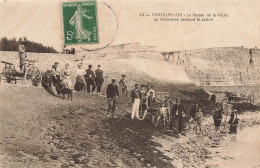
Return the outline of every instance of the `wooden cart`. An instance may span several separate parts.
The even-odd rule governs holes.
[[[17,84],[17,80],[21,80],[23,85],[39,86],[40,84],[42,79],[42,75],[39,69],[39,68],[34,65],[37,61],[33,60],[25,60],[24,70],[22,71],[18,71],[15,69],[15,65],[9,62],[3,61],[0,62],[4,64],[5,64],[0,77],[1,83],[3,79],[4,81],[4,83],[12,83]]]

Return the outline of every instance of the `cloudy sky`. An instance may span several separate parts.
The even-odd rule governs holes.
[[[201,48],[239,46],[251,47],[260,46],[260,12],[259,8],[260,4],[259,0],[253,0],[249,1],[243,0],[218,1],[206,0],[192,1],[194,0],[140,0],[110,0],[105,2],[114,10],[116,16],[118,27],[117,33],[112,45],[124,43],[140,43],[146,45],[157,46],[158,50],[163,51],[180,50]],[[25,36],[29,39],[38,42],[51,46],[60,51],[62,48],[62,30],[60,5],[60,1],[50,0],[25,0],[21,1],[13,0],[0,0],[0,37],[7,36],[8,38]],[[222,13],[228,14],[228,18],[214,18],[214,22],[154,22],[152,16],[148,17],[139,17],[140,12],[152,15],[156,13],[182,13],[183,15],[189,13]],[[100,31],[106,30],[109,35],[110,28],[101,24]],[[106,20],[106,15],[100,14],[98,20]],[[111,32],[115,32],[113,29]]]

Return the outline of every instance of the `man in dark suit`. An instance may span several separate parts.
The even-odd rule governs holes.
[[[85,77],[87,86],[87,92],[90,93],[90,84],[92,87],[92,93],[94,92],[96,87],[95,80],[95,75],[93,70],[92,69],[92,65],[89,65],[87,70],[86,71]]]
[[[170,128],[172,131],[173,127],[173,123],[176,121],[178,121],[178,128],[179,134],[181,134],[183,130],[182,126],[183,124],[183,118],[185,117],[186,113],[186,111],[184,107],[181,103],[179,98],[176,99],[176,104],[173,105],[171,112],[171,116],[172,120],[171,118]]]
[[[119,95],[119,93],[117,85],[115,84],[116,80],[117,79],[112,79],[112,83],[107,86],[106,94],[108,99],[108,104],[109,106],[107,112],[107,116],[109,117],[111,112],[112,115],[112,117],[116,118],[115,114],[116,106],[116,100]],[[111,111],[111,109],[112,110],[112,114]]]

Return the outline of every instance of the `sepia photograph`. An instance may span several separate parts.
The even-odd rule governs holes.
[[[0,158],[0,168],[233,168],[260,168],[260,21],[260,0],[247,1],[243,0],[114,0],[0,0]]]

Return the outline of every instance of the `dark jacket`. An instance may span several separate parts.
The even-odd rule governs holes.
[[[133,91],[132,89],[131,95],[132,99],[132,103],[134,103],[134,100],[137,99],[141,99],[142,95],[141,91],[138,89],[139,90],[134,89]]]
[[[222,114],[219,112],[215,112],[214,116],[213,114],[213,119],[216,120],[222,120]]]
[[[94,81],[95,77],[94,71],[90,70],[92,69],[87,69],[86,71],[85,78],[88,79],[93,79]]]
[[[176,105],[178,104],[174,104],[172,108],[171,113],[172,116],[176,116],[177,109],[178,111],[178,115],[177,113],[178,117],[182,117],[182,113],[186,114],[186,111],[183,105],[182,104]]]
[[[120,95],[119,94],[119,93],[117,85],[110,84],[107,86],[106,95],[107,93],[107,98],[113,98]]]
[[[196,112],[197,112],[199,108],[194,107],[191,109],[190,116],[190,117],[195,118]]]
[[[228,124],[233,125],[238,125],[238,120],[240,120],[236,117],[235,119],[235,115],[232,111],[230,119],[228,123]]]

